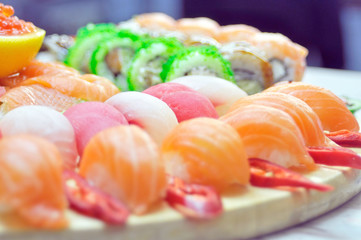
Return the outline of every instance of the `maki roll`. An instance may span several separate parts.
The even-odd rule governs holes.
[[[89,68],[89,64],[90,58],[97,44],[104,39],[110,36],[116,35],[118,31],[114,24],[88,24],[88,25],[78,30],[75,43],[69,48],[67,56],[65,58],[64,63],[67,65],[85,73],[89,73],[90,72]]]
[[[130,63],[136,51],[141,45],[140,37],[128,31],[123,30],[118,32],[116,36],[112,36],[104,39],[97,45],[91,57],[90,62],[90,72],[107,78],[111,80],[122,90],[128,90],[127,77],[127,71]]]
[[[217,48],[213,46],[201,46],[199,47],[190,47],[186,49],[180,51],[175,55],[169,58],[169,59],[163,66],[163,70],[161,73],[161,77],[163,81],[169,81],[179,77],[190,75],[199,75],[214,76],[228,80],[234,82],[234,76],[229,61],[225,60],[219,52]]]
[[[306,66],[306,58],[308,54],[308,50],[302,46],[298,44],[293,42],[285,36],[279,33],[269,33],[261,32],[254,35],[250,41],[252,45],[253,45],[263,51],[264,51],[268,60],[271,64],[273,69],[273,74],[274,82],[285,81],[301,81],[303,76],[304,71]]]
[[[177,53],[183,46],[178,40],[171,38],[155,38],[157,39],[146,40],[143,45],[136,53],[132,61],[128,71],[128,78],[129,90],[141,91],[151,86],[162,82],[160,75],[162,68],[163,64],[167,61],[169,57]]]
[[[226,60],[230,61],[236,83],[238,86],[249,94],[260,92],[266,88],[270,87],[273,83],[273,77],[272,66],[268,60],[263,52],[246,42],[234,42],[223,45],[220,50],[220,51],[223,56]]]

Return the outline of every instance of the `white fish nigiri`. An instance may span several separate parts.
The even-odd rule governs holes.
[[[218,114],[220,116],[224,115],[229,109],[232,104],[240,98],[247,96],[247,93],[231,82],[217,77],[209,76],[205,76],[191,75],[178,78],[171,81],[177,83],[184,85],[200,93],[209,98],[212,103],[215,107]]]
[[[166,103],[157,98],[145,93],[137,92],[122,92],[113,96],[106,101],[106,103],[112,105],[122,113],[123,113],[129,124],[134,124],[139,126],[145,130],[153,139],[159,146],[165,137],[178,123],[177,119],[174,113]]]
[[[78,155],[73,127],[65,116],[59,112],[49,107],[30,105],[28,106],[22,106],[12,110],[5,115],[0,122],[0,130],[3,137],[20,134],[30,134],[42,137],[55,144],[61,154],[64,164],[64,169],[76,169]]]

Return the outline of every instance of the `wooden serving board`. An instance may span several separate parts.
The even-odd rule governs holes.
[[[336,188],[330,192],[320,192],[313,190],[298,189],[293,191],[260,188],[249,186],[242,188],[238,187],[227,193],[222,198],[225,210],[221,216],[213,220],[203,221],[188,220],[167,206],[161,206],[158,210],[144,216],[131,216],[125,226],[119,227],[112,227],[106,226],[99,221],[84,217],[69,211],[70,225],[69,229],[57,232],[51,231],[8,231],[4,226],[0,226],[0,239],[22,240],[43,239],[57,240],[62,239],[86,240],[101,239],[118,239],[127,240],[154,239],[158,240],[213,239],[246,239],[262,235],[286,228],[306,221],[329,211],[341,205],[361,191],[361,170],[337,167],[321,167],[320,169],[306,176],[315,182],[329,184]],[[354,149],[360,154],[361,149]]]

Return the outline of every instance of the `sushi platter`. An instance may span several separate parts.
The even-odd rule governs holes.
[[[311,220],[340,206],[361,192],[361,143],[360,122],[361,102],[356,93],[339,92],[337,80],[334,85],[329,77],[317,76],[316,69],[306,68],[307,49],[279,33],[265,33],[251,26],[240,24],[223,26],[206,17],[174,19],[162,13],[145,13],[119,23],[90,23],[79,29],[76,35],[50,35],[33,24],[17,18],[12,7],[0,3],[0,239],[125,239],[173,239],[177,240],[198,239],[248,239],[262,236]]]

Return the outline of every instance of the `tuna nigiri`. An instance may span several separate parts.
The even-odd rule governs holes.
[[[292,118],[286,113],[280,110],[270,107],[252,104],[245,106],[240,106],[235,110],[221,117],[222,120],[235,128],[242,139],[248,156],[250,158],[257,158],[267,160],[285,167],[305,168],[311,170],[315,169],[316,165],[310,155],[308,154],[302,134]]]
[[[272,87],[266,90],[268,92],[279,92],[289,94],[302,100],[308,104],[313,110],[317,114],[321,121],[323,129],[331,132],[345,129],[351,131],[359,132],[359,125],[356,119],[352,114],[347,108],[345,103],[338,97],[330,91],[324,88],[301,82],[286,84],[280,84]]]
[[[162,158],[165,164],[167,173],[180,178],[187,182],[211,186],[221,192],[234,183],[243,185],[249,183],[250,171],[247,156],[241,139],[235,130],[230,126],[218,120],[209,118],[198,118],[185,121],[179,124],[165,139],[161,148]]]
[[[32,134],[46,139],[54,144],[58,149],[64,162],[64,167],[67,169],[74,169],[77,163],[78,153],[76,147],[75,134],[72,126],[66,117],[60,113],[48,107],[42,106],[23,106],[15,109],[6,114],[0,121],[0,130],[3,136],[8,136],[20,134]]]
[[[65,216],[65,211],[67,207],[67,203],[63,187],[62,174],[63,170],[61,156],[55,146],[51,143],[42,138],[34,136],[21,134],[15,136],[3,137],[0,141],[0,202],[2,219],[11,224],[13,223],[33,228],[52,229],[61,229],[67,227],[67,220]]]
[[[157,98],[152,96],[148,94],[137,92],[123,92],[118,94],[117,94],[110,98],[105,102],[120,111],[125,117],[130,124],[134,124],[140,127],[146,131],[153,139],[158,145],[161,145],[164,138],[178,123],[177,119],[173,111],[169,108],[167,104]]]
[[[116,127],[109,128],[98,133],[90,140],[84,151],[80,166],[79,173],[100,189],[125,203],[132,212],[138,214],[146,212],[154,204],[161,201],[164,196],[166,187],[166,177],[163,165],[160,160],[159,152],[156,144],[145,131],[134,125],[126,126],[121,125]]]
[[[127,125],[128,123],[126,119],[123,114],[113,107],[107,104],[100,102],[85,102],[73,106],[68,109],[64,112],[64,116],[68,119],[74,128],[78,152],[81,157],[83,152],[86,145],[93,135],[107,128],[117,126],[122,124]]]
[[[143,92],[151,95],[157,97],[163,101],[172,109],[176,116],[179,123],[180,122],[190,119],[200,117],[219,118],[215,108],[207,97],[199,93],[184,85],[177,83],[168,82],[166,83],[162,83],[151,87],[143,91]]]

